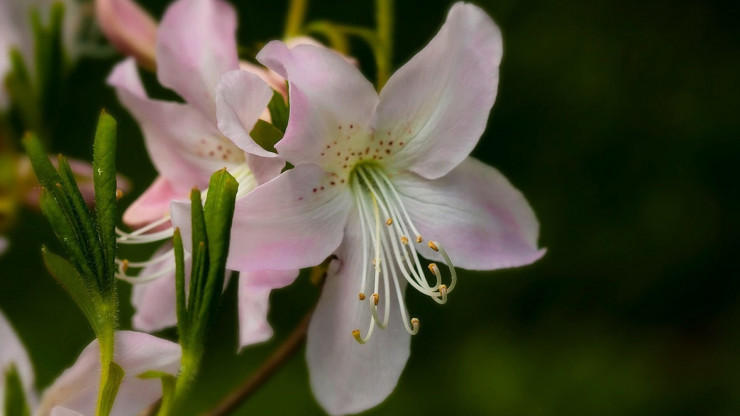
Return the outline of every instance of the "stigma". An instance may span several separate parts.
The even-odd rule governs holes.
[[[440,304],[446,303],[449,295],[455,287],[457,279],[454,267],[442,244],[438,241],[428,240],[427,244],[415,226],[397,190],[380,165],[370,164],[356,164],[350,179],[350,186],[358,209],[362,239],[363,263],[358,299],[370,309],[370,317],[365,335],[358,329],[352,330],[352,335],[361,345],[368,341],[376,328],[385,329],[389,323],[392,298],[394,296],[405,328],[410,335],[418,334],[420,322],[416,317],[410,318],[404,299],[404,288],[406,284]],[[437,263],[430,263],[426,269],[422,265],[418,248],[425,246],[440,254],[450,272],[449,284],[443,282],[443,277]]]

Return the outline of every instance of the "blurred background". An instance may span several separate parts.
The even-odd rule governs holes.
[[[477,1],[502,28],[505,45],[498,96],[487,131],[473,155],[500,169],[527,197],[541,222],[541,245],[549,249],[544,259],[526,268],[482,273],[462,272],[458,287],[447,305],[440,306],[410,290],[407,299],[410,308],[425,324],[413,341],[411,357],[394,395],[367,415],[487,414],[506,415],[673,415],[694,414],[735,415],[740,413],[740,274],[737,260],[740,201],[737,184],[740,155],[739,79],[740,59],[740,8],[736,2],[628,1],[495,1]],[[42,214],[26,210],[8,236],[11,248],[0,259],[0,305],[29,349],[37,371],[37,385],[44,388],[70,364],[93,337],[81,313],[45,270],[40,260],[40,244],[58,246]],[[119,120],[119,170],[134,186],[122,202],[124,207],[146,188],[156,174],[145,153],[140,130],[103,81],[120,56],[81,60],[70,75],[52,150],[90,161],[93,132],[100,108],[105,108]],[[203,412],[243,379],[282,341],[315,301],[319,292],[303,275],[296,285],[273,293],[271,319],[277,333],[273,341],[236,353],[236,285],[229,286],[210,342],[204,372],[183,415]],[[303,350],[235,414],[323,414],[310,392]],[[400,66],[434,36],[452,2],[397,0],[395,65]],[[248,50],[282,34],[286,3],[246,1],[237,3],[240,15],[239,41]],[[373,1],[312,1],[308,18],[372,26]],[[130,328],[129,285],[121,283],[122,328]],[[370,51],[360,42],[353,49],[370,78],[374,77]],[[139,2],[157,18],[165,11],[166,0]],[[159,335],[174,338],[174,330]]]

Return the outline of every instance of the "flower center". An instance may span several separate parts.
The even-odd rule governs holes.
[[[363,337],[358,328],[351,333],[359,343],[364,344],[371,336],[375,327],[386,328],[390,314],[390,300],[380,297],[390,297],[393,289],[396,296],[404,326],[411,336],[419,332],[419,320],[415,318],[410,319],[405,305],[401,280],[403,279],[416,290],[428,296],[440,304],[446,303],[448,295],[456,285],[456,273],[449,257],[440,243],[436,241],[428,241],[427,246],[442,255],[451,273],[451,281],[449,287],[442,282],[442,275],[436,263],[429,264],[428,269],[433,276],[433,284],[430,283],[419,258],[419,254],[415,246],[424,243],[424,239],[413,224],[399,194],[393,184],[380,166],[372,163],[360,163],[355,166],[349,183],[359,210],[362,234],[363,256],[363,268],[358,298],[362,302],[366,301],[366,289],[371,285],[373,292],[368,303],[372,315],[366,335]],[[379,312],[382,303],[382,317]]]
[[[126,259],[115,259],[118,266],[116,277],[132,284],[141,284],[150,282],[167,275],[173,274],[175,269],[174,254],[174,248],[165,252],[157,254],[147,261],[139,262],[133,262]],[[144,226],[132,232],[126,232],[116,227],[118,245],[137,245],[161,242],[173,238],[174,228],[170,221],[170,213],[166,212],[163,217]],[[237,199],[248,193],[257,186],[256,179],[246,163],[242,163],[229,171],[239,183],[237,194]],[[155,268],[156,271],[149,274],[141,274],[142,270],[148,266],[163,265]],[[205,202],[208,192],[207,187],[201,194],[202,201]],[[130,274],[131,269],[139,269],[138,275]]]

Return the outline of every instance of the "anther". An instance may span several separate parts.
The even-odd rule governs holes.
[[[124,273],[126,273],[129,267],[129,262],[127,259],[123,259],[121,262],[121,271]]]
[[[414,335],[418,333],[420,325],[420,322],[418,318],[412,318],[411,321],[410,321],[413,328],[411,335]]]
[[[352,335],[358,343],[363,344],[365,344],[366,341],[362,339],[361,335],[360,334],[360,330],[358,329],[356,329],[352,331]]]
[[[362,292],[360,292],[358,297],[360,301],[364,301],[365,299],[366,298],[364,293]]]
[[[408,239],[406,236],[402,236],[401,235],[400,240],[404,245],[408,245],[409,240]]]
[[[423,240],[422,236],[418,235],[417,234],[416,241],[417,243],[421,243]]]
[[[393,221],[392,218],[388,218],[386,221],[386,225],[388,225],[388,226],[392,225]]]
[[[428,244],[429,248],[430,248],[436,252],[440,251],[439,250],[437,246],[434,241],[429,241]]]
[[[116,192],[116,201],[119,201],[123,196],[123,191],[121,189],[117,189]]]
[[[371,295],[374,305],[377,306],[379,302],[379,294],[375,293],[372,295]]]

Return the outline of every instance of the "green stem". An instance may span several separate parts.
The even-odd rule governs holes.
[[[114,353],[115,338],[114,327],[111,325],[107,325],[97,334],[100,351],[100,357],[101,371],[100,384],[96,412],[96,416],[108,416],[111,407],[107,405],[109,399],[105,396],[107,391],[106,387],[109,383],[110,371],[110,365],[113,361]]]
[[[168,397],[163,397],[157,416],[167,416],[172,414],[177,404],[181,402],[185,395],[192,386],[196,380],[199,372],[202,357],[202,353],[195,353],[192,351],[184,350],[181,362],[180,370],[175,382],[174,392]]]
[[[381,90],[389,78],[391,73],[392,65],[393,38],[394,16],[394,0],[376,0],[376,17],[378,48],[376,52],[377,78],[377,89]]]
[[[290,0],[290,4],[286,21],[286,27],[284,36],[285,40],[295,37],[301,34],[303,23],[305,18],[308,0]]]

